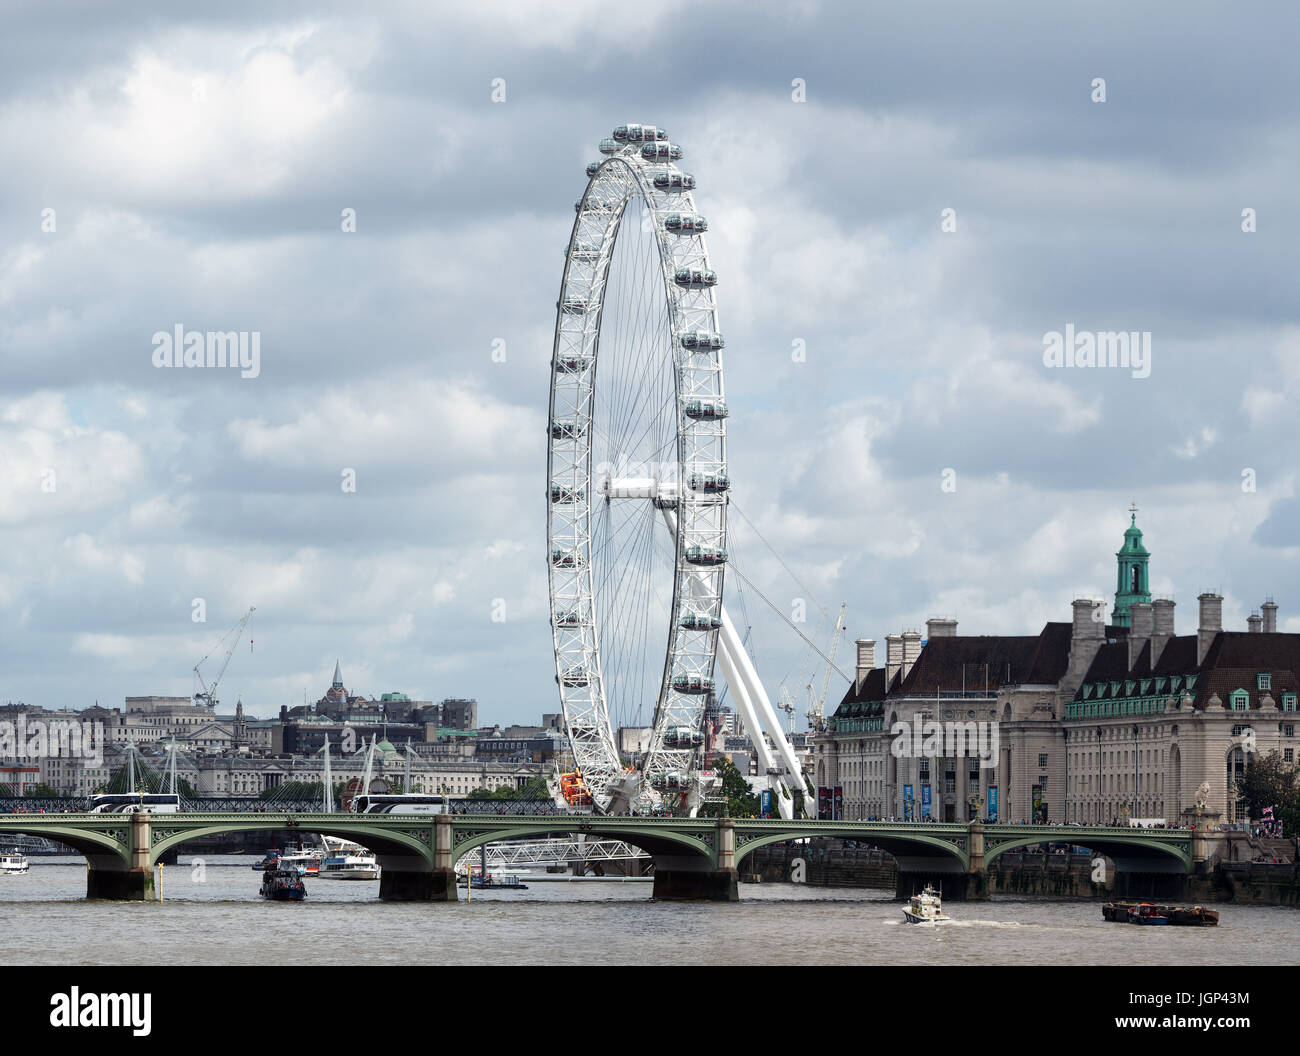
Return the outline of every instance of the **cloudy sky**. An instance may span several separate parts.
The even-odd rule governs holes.
[[[817,606],[848,605],[849,639],[922,626],[929,615],[955,616],[963,633],[1035,633],[1045,620],[1068,620],[1073,596],[1109,596],[1129,502],[1138,502],[1157,593],[1177,598],[1179,632],[1195,630],[1197,592],[1221,589],[1227,626],[1238,628],[1268,594],[1280,602],[1282,629],[1300,632],[1297,464],[1300,81],[1288,4],[1182,4],[1139,14],[1126,5],[733,3],[328,3],[9,3],[0,67],[0,700],[68,707],[195,690],[191,667],[252,604],[254,648],[235,653],[220,695],[259,716],[322,694],[337,657],[354,692],[477,697],[483,721],[530,722],[558,705],[547,615],[544,477],[549,356],[563,251],[597,142],[624,121],[657,122],[685,147],[720,284],[734,502],[773,550],[737,515],[731,543],[747,577],[782,609],[808,598],[807,634],[828,644]],[[260,332],[260,373],[155,368],[153,334],[175,328]],[[1044,334],[1074,330],[1151,332],[1151,372],[1045,366]],[[825,668],[754,594],[733,594],[765,679],[797,688]]]

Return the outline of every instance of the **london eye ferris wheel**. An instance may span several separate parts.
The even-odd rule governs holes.
[[[678,169],[684,151],[656,126],[628,124],[599,144],[604,160],[590,162],[566,254],[555,327],[549,412],[548,481],[549,584],[557,679],[575,761],[598,809],[662,806],[692,814],[698,807],[702,720],[707,697],[713,690],[726,563],[727,467],[722,348],[716,301],[717,276],[708,261],[705,218],[695,210],[693,176]],[[651,729],[639,770],[626,769],[615,741],[614,724],[646,725]]]

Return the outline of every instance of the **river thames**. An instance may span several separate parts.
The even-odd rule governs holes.
[[[1102,922],[1099,903],[1006,897],[980,903],[948,902],[951,925],[913,927],[902,922],[901,907],[885,890],[809,887],[791,884],[741,884],[738,904],[655,902],[647,882],[533,882],[527,891],[477,891],[471,903],[446,904],[378,902],[378,883],[306,879],[307,901],[279,904],[260,899],[252,855],[209,856],[200,869],[184,854],[179,864],[164,868],[164,903],[86,902],[86,868],[80,857],[32,857],[29,874],[0,878],[0,913],[7,933],[2,962],[13,965],[132,965],[583,964],[601,962],[769,964],[1202,965],[1300,963],[1300,911],[1288,908],[1221,904],[1218,928],[1145,928]]]

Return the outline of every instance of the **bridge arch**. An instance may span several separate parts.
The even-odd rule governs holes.
[[[571,822],[566,823],[561,816],[554,823],[509,825],[479,832],[465,831],[457,833],[453,840],[452,857],[454,862],[459,860],[485,844],[519,839],[582,835],[603,839],[617,839],[639,848],[657,860],[687,855],[715,862],[717,852],[702,839],[693,835],[643,827],[592,826]]]
[[[396,830],[391,825],[382,827],[355,823],[335,824],[325,820],[330,815],[305,815],[288,821],[282,816],[250,815],[246,821],[214,821],[209,824],[187,825],[182,829],[169,829],[166,821],[167,815],[154,815],[152,821],[153,840],[150,850],[150,861],[153,865],[167,852],[201,837],[228,833],[284,830],[330,836],[361,844],[376,853],[382,867],[385,857],[421,858],[431,867],[433,862],[433,852],[430,846],[430,825],[416,821],[406,830]],[[194,815],[177,815],[191,820]]]
[[[969,849],[964,842],[964,837],[946,837],[936,834],[895,831],[870,825],[846,825],[820,826],[815,830],[792,828],[787,831],[751,836],[745,835],[738,824],[735,858],[738,864],[755,850],[774,843],[813,838],[832,838],[857,840],[885,851],[898,858],[920,857],[935,858],[954,866],[963,872],[969,867]]]
[[[1117,860],[1151,860],[1161,865],[1176,864],[1184,873],[1192,870],[1191,836],[1189,832],[1186,842],[1157,839],[1135,835],[1143,830],[1133,830],[1134,836],[1122,832],[1099,834],[1081,831],[1075,835],[1060,832],[1030,835],[999,840],[995,844],[987,837],[984,858],[986,867],[1003,854],[1028,847],[1056,843],[1068,843]]]
[[[103,829],[76,828],[51,824],[47,815],[30,815],[34,822],[29,826],[20,823],[5,826],[4,835],[12,834],[31,835],[48,839],[67,846],[86,857],[89,862],[96,863],[108,862],[119,863],[124,867],[130,852],[129,817]],[[20,817],[24,815],[9,815],[6,819]]]

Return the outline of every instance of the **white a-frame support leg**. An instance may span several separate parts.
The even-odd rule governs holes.
[[[742,709],[742,718],[759,752],[760,761],[769,775],[775,770],[784,772],[773,785],[782,818],[789,820],[794,816],[793,792],[805,792],[805,810],[807,806],[807,796],[800,765],[767,693],[724,605],[721,609],[722,627],[719,632],[718,657],[729,685],[738,698],[749,701],[748,715]],[[781,766],[777,766],[766,745],[764,730],[769,734],[779,753]]]

